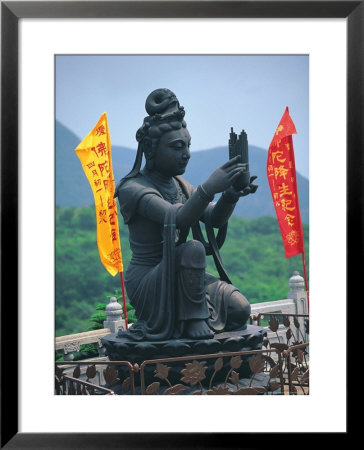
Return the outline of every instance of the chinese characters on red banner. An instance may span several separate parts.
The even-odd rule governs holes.
[[[267,176],[284,245],[286,258],[288,258],[304,252],[304,243],[302,223],[300,213],[297,186],[294,153],[292,135],[297,133],[287,107],[277,128],[274,135],[268,151],[267,170]]]

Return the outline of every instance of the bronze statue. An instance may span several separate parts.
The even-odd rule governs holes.
[[[196,188],[180,177],[185,171],[190,158],[190,148],[191,138],[184,120],[185,113],[174,93],[167,89],[157,89],[148,96],[145,107],[148,114],[136,135],[138,150],[133,169],[117,185],[115,193],[119,201],[121,214],[129,229],[129,236],[132,258],[125,275],[125,285],[129,299],[135,310],[139,321],[126,332],[132,339],[158,341],[175,338],[206,339],[213,337],[215,333],[244,329],[250,314],[250,304],[241,292],[229,282],[226,274],[225,281],[205,272],[206,266],[206,244],[198,230],[200,221],[226,232],[227,223],[239,198],[255,192],[258,186],[251,184],[256,177],[249,178],[245,186],[239,186],[240,190],[236,191],[233,185],[247,167],[240,162],[240,156],[236,156],[214,171],[206,181]],[[219,262],[218,247],[213,237],[214,256],[215,262]],[[186,242],[191,226],[194,231],[194,239]],[[217,202],[213,204],[214,194],[223,193]],[[141,171],[143,153],[147,162]],[[219,273],[224,273],[221,263]]]

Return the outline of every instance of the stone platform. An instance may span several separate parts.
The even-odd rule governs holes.
[[[262,348],[263,339],[266,334],[266,330],[262,327],[251,325],[247,325],[246,329],[239,331],[227,332],[215,334],[214,338],[205,340],[179,339],[173,339],[165,341],[135,341],[125,336],[119,336],[115,333],[107,335],[100,340],[105,347],[107,355],[111,361],[128,361],[132,363],[140,365],[145,361],[168,358],[178,358],[184,356],[190,356],[191,360],[185,361],[178,360],[172,363],[168,362],[170,368],[168,378],[171,383],[175,383],[179,381],[181,377],[181,371],[185,366],[186,362],[191,362],[193,356],[214,354],[218,355],[214,358],[207,358],[204,361],[207,368],[206,373],[206,380],[214,371],[214,364],[219,355],[224,353],[241,351],[258,350]],[[155,363],[145,366],[145,382],[147,384],[156,380],[154,376],[156,367]],[[249,357],[245,357],[239,371],[240,377],[249,377],[251,374],[249,366]],[[222,370],[216,375],[215,379],[217,382],[219,377],[223,378],[230,367],[229,358],[224,361],[227,370]],[[124,366],[119,368],[120,379],[123,379],[128,375]]]

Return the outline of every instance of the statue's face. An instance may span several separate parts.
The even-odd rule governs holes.
[[[159,172],[166,176],[171,176],[180,175],[184,173],[190,157],[190,151],[189,149],[191,140],[191,136],[186,128],[180,128],[182,129],[169,131],[163,134],[160,139],[157,148],[154,158],[154,168]]]

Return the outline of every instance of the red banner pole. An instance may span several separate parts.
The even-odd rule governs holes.
[[[305,253],[303,249],[302,256],[303,265],[304,275],[305,284],[307,295],[307,300],[308,312],[309,310],[309,294],[307,278],[306,266],[305,257]]]
[[[127,312],[126,302],[125,291],[124,282],[123,273],[121,270],[120,275],[121,284],[122,294],[123,303],[124,315],[126,329],[128,329]]]

